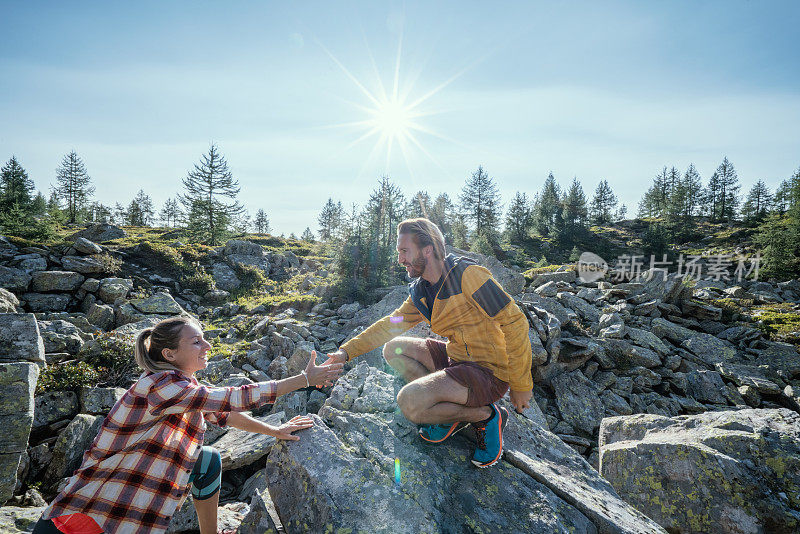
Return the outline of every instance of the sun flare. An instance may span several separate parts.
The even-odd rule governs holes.
[[[383,136],[392,137],[396,140],[407,135],[413,126],[413,114],[412,110],[401,102],[394,100],[384,102],[373,111],[372,111],[374,127],[378,129]]]

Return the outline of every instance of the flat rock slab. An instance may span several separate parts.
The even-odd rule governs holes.
[[[223,470],[230,470],[248,465],[267,455],[276,442],[276,438],[263,434],[256,434],[232,428],[212,445],[221,453]],[[281,424],[284,417],[283,411],[263,417],[258,417],[256,419],[276,427]]]
[[[672,418],[645,414],[603,419],[600,434],[600,472],[625,500],[672,532],[701,533],[715,532],[745,534],[766,533],[794,533],[800,531],[800,414],[786,409],[745,409],[736,411],[720,411]]]

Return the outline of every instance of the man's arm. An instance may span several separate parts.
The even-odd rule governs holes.
[[[381,346],[390,340],[408,330],[423,320],[423,316],[408,297],[401,306],[390,314],[377,321],[351,340],[345,342],[337,352],[332,353],[329,357],[336,355],[333,361],[337,363],[345,362]]]
[[[532,352],[528,335],[530,326],[525,316],[512,299],[493,278],[488,270],[479,266],[469,266],[462,277],[462,289],[474,306],[489,320],[496,321],[504,336],[509,368],[510,397],[516,409],[520,412],[529,406],[533,382],[531,374]]]

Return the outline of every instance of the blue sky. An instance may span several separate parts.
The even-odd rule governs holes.
[[[465,179],[481,164],[494,179],[507,202],[517,190],[533,195],[551,170],[564,187],[577,175],[588,195],[605,178],[632,213],[653,176],[665,165],[684,169],[693,162],[706,181],[725,155],[735,165],[745,192],[759,177],[773,188],[800,167],[800,51],[796,38],[800,9],[797,2],[275,2],[0,2],[0,160],[16,155],[40,190],[48,191],[62,156],[73,149],[85,160],[100,202],[127,204],[141,187],[157,205],[181,192],[181,180],[213,141],[219,145],[242,189],[240,200],[252,214],[263,207],[277,233],[301,232],[308,225],[315,231],[317,214],[327,198],[363,205],[381,175],[388,175],[408,196],[421,189],[457,198]],[[340,126],[370,118],[365,108],[377,108],[366,94],[391,93],[395,76],[407,104],[419,99],[417,127],[404,155],[395,142],[390,157],[375,135],[356,143],[369,129],[362,125]]]

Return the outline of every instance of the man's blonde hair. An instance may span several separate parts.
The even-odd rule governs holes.
[[[398,235],[404,234],[411,235],[413,243],[421,249],[429,245],[433,247],[433,254],[436,259],[443,260],[446,254],[445,249],[445,241],[442,233],[438,226],[426,218],[414,218],[405,220],[399,223],[397,231]]]

